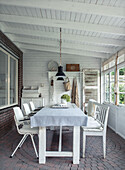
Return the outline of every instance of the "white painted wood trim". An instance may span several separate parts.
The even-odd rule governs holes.
[[[46,151],[46,156],[49,157],[73,157],[73,152],[67,152],[61,151],[63,152],[56,151],[58,152],[54,151]]]
[[[74,126],[73,133],[73,164],[79,164],[80,154],[80,126]]]
[[[39,164],[45,164],[46,162],[46,127],[39,127]]]
[[[59,152],[61,152],[62,146],[62,126],[60,126],[60,130],[59,139],[59,150],[58,148]]]

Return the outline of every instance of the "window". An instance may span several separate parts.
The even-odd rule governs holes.
[[[115,54],[107,60],[103,62],[102,67],[102,72],[105,73],[101,75],[104,75],[104,78],[102,82],[104,82],[102,89],[102,90],[104,93],[103,98],[102,96],[103,101],[109,102],[122,105],[125,105],[125,49],[120,50],[122,51],[117,52],[117,54]]]
[[[113,70],[111,73],[110,71],[110,102],[113,103],[115,102],[114,89],[114,79],[115,81],[114,76],[115,74]]]
[[[121,68],[118,70],[118,100],[119,104],[125,104],[125,67]]]
[[[114,92],[114,71],[110,72],[106,74],[105,75],[105,101],[109,102],[114,103],[115,99]]]
[[[125,61],[125,54],[124,54],[118,57],[117,65],[118,64],[119,64]]]
[[[4,108],[18,103],[17,95],[18,91],[17,81],[18,79],[17,69],[18,65],[18,60],[16,59],[11,55],[7,52],[1,48],[0,49],[0,108]]]
[[[109,96],[111,95],[109,95],[110,93],[109,80],[109,73],[108,73],[106,74],[105,75],[105,101],[109,102],[110,100]]]

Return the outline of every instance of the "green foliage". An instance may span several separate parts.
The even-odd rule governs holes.
[[[119,75],[125,75],[125,68],[123,68],[119,70]]]
[[[70,96],[67,94],[65,94],[61,96],[61,99],[64,99],[68,102],[70,102]]]
[[[125,104],[125,94],[121,94],[123,93],[119,94],[119,100],[120,104]],[[125,92],[125,89],[124,84],[120,84],[119,87],[119,91],[121,92]]]

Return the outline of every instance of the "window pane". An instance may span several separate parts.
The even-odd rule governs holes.
[[[125,67],[120,69],[120,68],[118,73],[119,73],[119,76],[118,76],[118,84],[119,86],[118,89],[119,89],[119,104],[125,104],[125,94],[122,94],[125,93]],[[122,92],[123,92],[123,93]]]
[[[3,106],[8,104],[8,57],[4,52],[0,51],[0,106]]]
[[[10,58],[10,104],[16,103],[16,60],[15,60],[12,58]]]
[[[109,84],[109,73],[107,74],[105,74],[105,83],[108,84]]]
[[[125,92],[125,83],[119,83],[119,92]]]
[[[119,92],[125,92],[125,68],[121,68],[120,70],[119,68]],[[122,96],[122,95],[121,94],[121,96]]]
[[[107,84],[105,84],[105,92],[109,93],[109,83]]]
[[[121,68],[120,70],[119,68],[119,82],[124,82],[125,84],[125,68]]]
[[[125,104],[125,94],[119,94],[119,104]]]
[[[114,82],[112,83],[110,83],[110,89],[111,87],[110,92],[113,93],[114,93]]]
[[[109,64],[105,64],[107,65],[104,65],[104,70],[107,70],[109,68]]]
[[[113,81],[114,83],[114,71],[110,73],[110,81]]]
[[[105,74],[105,99],[108,103],[109,101],[109,93],[110,95],[109,90],[110,90],[109,83],[109,73],[107,74]]]
[[[113,92],[111,95],[111,103],[114,103],[115,101],[115,96]]]
[[[124,62],[125,60],[125,55],[124,54],[119,57],[118,58],[118,63],[117,61],[118,64]]]
[[[115,67],[115,60],[113,59],[109,64],[109,68],[113,67],[114,65]]]
[[[105,95],[105,99],[108,103],[109,101],[109,92],[107,93],[106,91]]]

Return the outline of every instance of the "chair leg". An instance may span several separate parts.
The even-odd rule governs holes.
[[[61,153],[62,141],[62,126],[60,126],[60,130],[59,139],[59,147],[58,149]]]
[[[86,141],[86,135],[84,131],[83,134],[83,159],[85,157],[85,153]]]
[[[19,148],[21,148],[21,147],[25,141],[28,136],[29,135],[26,135],[22,142],[22,144],[21,142]]]
[[[15,149],[11,155],[10,158],[12,158],[19,147],[22,143],[22,142],[26,140],[23,140],[26,138],[26,134],[25,134]]]
[[[38,154],[37,151],[33,137],[34,136],[30,134],[30,135],[33,145],[35,152],[37,158],[38,158]]]
[[[106,135],[103,135],[103,153],[105,159],[106,156]]]

